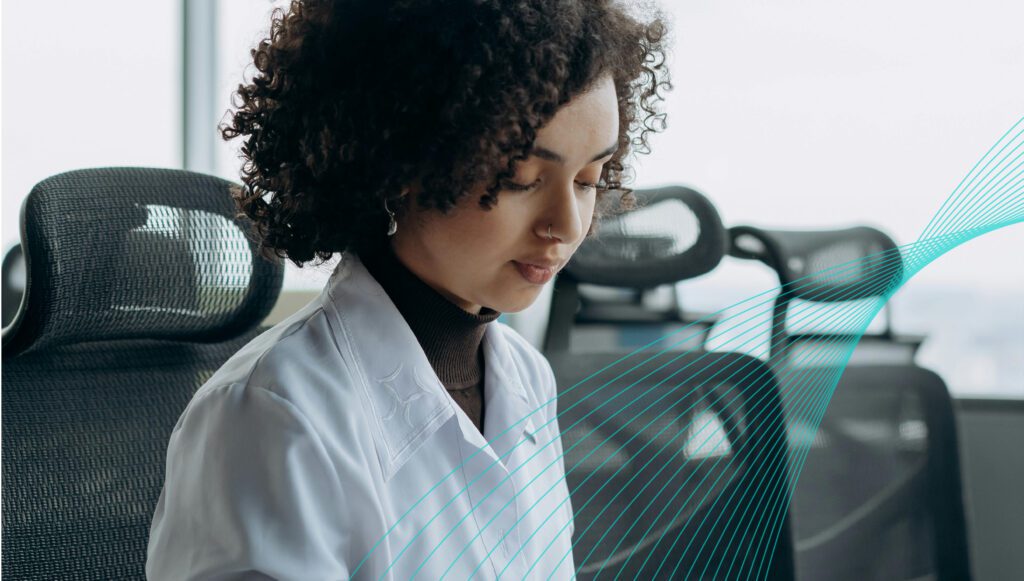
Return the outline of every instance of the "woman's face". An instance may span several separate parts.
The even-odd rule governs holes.
[[[484,185],[462,199],[447,215],[417,206],[412,195],[409,211],[399,220],[397,233],[391,239],[397,257],[416,275],[447,298],[469,312],[478,313],[483,305],[500,312],[519,312],[534,302],[543,287],[566,263],[584,239],[592,221],[596,197],[595,185],[617,146],[619,122],[616,93],[611,76],[607,74],[588,91],[563,106],[546,126],[539,130],[530,157],[519,163],[512,181],[527,189],[503,188],[496,203],[489,211],[480,208],[478,201],[485,191]]]

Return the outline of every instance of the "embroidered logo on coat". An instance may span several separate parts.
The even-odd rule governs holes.
[[[413,382],[406,382],[396,381],[403,372],[404,366],[400,363],[392,373],[378,381],[390,396],[390,404],[385,412],[381,416],[382,421],[392,421],[396,418],[396,414],[401,415],[408,427],[415,427],[419,424],[413,420],[413,413],[417,410],[424,412],[433,411],[431,404],[436,402],[435,394],[429,389],[429,385],[422,376],[422,372],[413,373]],[[413,385],[417,389],[410,389]],[[417,405],[412,405],[418,401]]]

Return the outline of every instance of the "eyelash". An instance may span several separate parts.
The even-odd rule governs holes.
[[[509,181],[504,184],[507,189],[509,190],[522,192],[529,191],[535,188],[540,183],[539,179],[531,184],[525,185]],[[576,182],[574,183],[585,190],[596,190],[598,186],[595,184]]]

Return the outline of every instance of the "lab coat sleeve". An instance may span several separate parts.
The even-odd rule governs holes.
[[[169,440],[164,487],[151,526],[146,573],[151,580],[236,579],[346,579],[350,575],[343,557],[346,539],[345,507],[340,482],[321,441],[300,409],[268,389],[237,384],[216,387],[196,398],[181,417]]]

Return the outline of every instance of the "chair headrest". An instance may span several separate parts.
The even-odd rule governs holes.
[[[885,295],[900,284],[903,274],[903,265],[901,255],[894,241],[884,233],[874,228],[863,226],[837,230],[813,231],[768,230],[750,226],[737,226],[729,229],[730,243],[729,255],[737,258],[761,261],[776,271],[784,292],[791,298],[821,302],[839,302]]]
[[[37,184],[22,204],[20,222],[26,276],[25,290],[16,318],[3,329],[3,356],[7,357],[30,350],[73,343],[130,338],[214,342],[230,339],[258,325],[271,310],[282,287],[284,268],[280,261],[269,261],[258,254],[258,244],[250,235],[252,222],[237,216],[230,190],[232,183],[215,177],[181,170],[146,168],[95,168],[60,173]]]
[[[580,283],[639,289],[654,287],[700,276],[714,269],[724,257],[728,247],[727,233],[716,210],[707,198],[695,190],[680,186],[668,186],[663,188],[633,191],[639,208],[603,220],[596,235],[583,243],[563,271]]]

